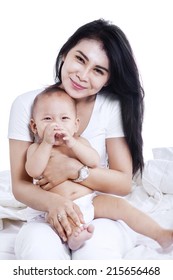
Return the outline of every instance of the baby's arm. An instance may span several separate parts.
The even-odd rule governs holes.
[[[25,166],[27,172],[30,176],[34,178],[38,178],[44,171],[51,155],[51,151],[53,146],[55,142],[56,129],[57,127],[56,123],[52,123],[52,124],[46,126],[45,130],[44,130],[42,142],[39,144],[35,143],[29,147],[28,151],[27,152],[27,160]]]
[[[52,146],[52,145],[45,142],[43,142],[40,144],[35,143],[29,146],[27,153],[27,158],[26,162],[25,167],[26,170],[29,175],[30,176],[34,178],[38,178],[44,171],[46,167],[51,154]]]
[[[66,129],[62,127],[58,127],[58,131],[59,135],[61,135],[63,140],[65,144],[69,149],[72,153],[74,157],[78,159],[81,163],[88,166],[89,167],[94,168],[99,166],[100,160],[99,154],[98,154],[96,150],[92,148],[90,144],[85,138],[81,137],[75,135],[75,136],[70,135],[70,134]]]
[[[100,159],[99,155],[96,150],[92,148],[90,144],[85,138],[81,137],[75,137],[75,143],[71,148],[71,149],[75,156],[79,161],[85,165],[92,168],[98,167],[100,163]]]

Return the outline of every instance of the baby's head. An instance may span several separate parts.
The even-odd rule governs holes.
[[[47,110],[50,102],[52,102],[52,108],[56,97],[56,101],[60,100],[64,102],[63,103],[70,107],[71,110],[74,111],[75,116],[76,114],[76,105],[75,100],[68,95],[65,90],[60,87],[56,84],[55,84],[48,87],[43,91],[35,97],[32,107],[32,111],[31,114],[32,118],[36,118],[35,117],[40,110],[42,110],[41,106],[44,102],[45,107],[47,107]],[[47,103],[45,102],[49,100],[49,102],[49,103]]]
[[[46,88],[46,89],[36,96],[35,100],[34,100],[31,113],[32,115],[30,123],[31,129],[34,134],[40,136],[38,137],[42,139],[45,128],[48,124],[54,123],[67,129],[70,133],[72,135],[77,132],[79,123],[79,119],[77,117],[75,100],[70,97],[65,91],[56,84]]]

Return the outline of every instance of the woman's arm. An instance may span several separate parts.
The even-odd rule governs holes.
[[[38,186],[32,184],[32,179],[27,173],[25,169],[26,152],[31,143],[23,141],[14,140],[10,140],[9,144],[10,148],[11,175],[12,179],[12,188],[15,198],[28,206],[38,210],[48,212],[48,221],[57,231],[61,237],[65,237],[67,232],[71,232],[71,228],[67,218],[66,219],[67,214],[77,225],[82,221],[82,214],[78,206],[71,201],[62,197],[62,196],[49,192],[43,190]],[[66,214],[60,224],[57,218],[57,213],[62,213]],[[68,178],[63,178],[64,182]],[[67,169],[69,167],[66,165]]]
[[[124,137],[120,138],[111,138],[106,140],[106,145],[109,161],[109,169],[103,168],[91,168],[90,171],[89,176],[87,179],[79,183],[91,189],[107,193],[117,194],[118,195],[127,195],[131,191],[132,183],[132,162],[131,157],[126,141]],[[83,165],[78,161],[74,159],[66,158],[62,159],[62,161],[57,157],[50,159],[46,168],[44,172],[44,179],[40,181],[40,184],[44,184],[48,181],[51,185],[55,186],[61,183],[60,179],[60,175],[66,173],[69,179],[76,179],[78,175],[78,171]],[[65,167],[68,161],[68,169]]]
[[[110,138],[106,140],[106,146],[108,155],[109,165],[109,169],[100,168],[90,169],[90,174],[88,178],[82,182],[82,184],[91,188],[95,190],[107,193],[110,193],[118,195],[127,195],[131,191],[132,185],[132,162],[131,157],[125,138],[121,137],[122,138]]]

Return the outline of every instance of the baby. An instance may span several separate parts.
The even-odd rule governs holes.
[[[56,84],[47,88],[36,97],[32,109],[32,117],[30,123],[31,129],[35,136],[36,142],[31,144],[27,152],[26,169],[27,173],[32,177],[36,179],[42,175],[49,161],[50,157],[61,155],[78,159],[84,165],[81,171],[85,173],[83,180],[89,176],[89,168],[94,168],[99,167],[100,158],[98,154],[91,146],[86,139],[77,135],[79,124],[79,120],[77,116],[75,101],[61,88]],[[173,243],[173,230],[163,228],[147,215],[134,207],[123,198],[111,195],[99,194],[88,188],[80,184],[80,177],[75,180],[68,180],[49,190],[74,201],[84,213],[84,219],[85,223],[80,226],[75,225],[71,220],[72,234],[67,237],[68,246],[72,250],[76,250],[82,246],[85,241],[92,237],[94,231],[94,227],[90,222],[96,218],[108,218],[114,220],[122,220],[135,231],[151,238],[158,242],[164,249]],[[64,214],[58,213],[59,221],[61,224]]]

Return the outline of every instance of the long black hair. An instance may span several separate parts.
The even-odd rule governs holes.
[[[62,57],[68,53],[81,39],[94,39],[101,42],[109,60],[110,77],[107,86],[103,89],[108,93],[113,93],[119,98],[121,106],[123,127],[127,143],[131,153],[133,165],[133,174],[135,174],[138,169],[142,172],[144,164],[143,157],[143,149],[142,128],[144,108],[143,98],[144,96],[144,91],[141,85],[139,74],[132,50],[127,37],[119,27],[103,19],[98,19],[81,26],[67,41],[61,48],[56,61],[56,80],[61,81],[61,77]]]

